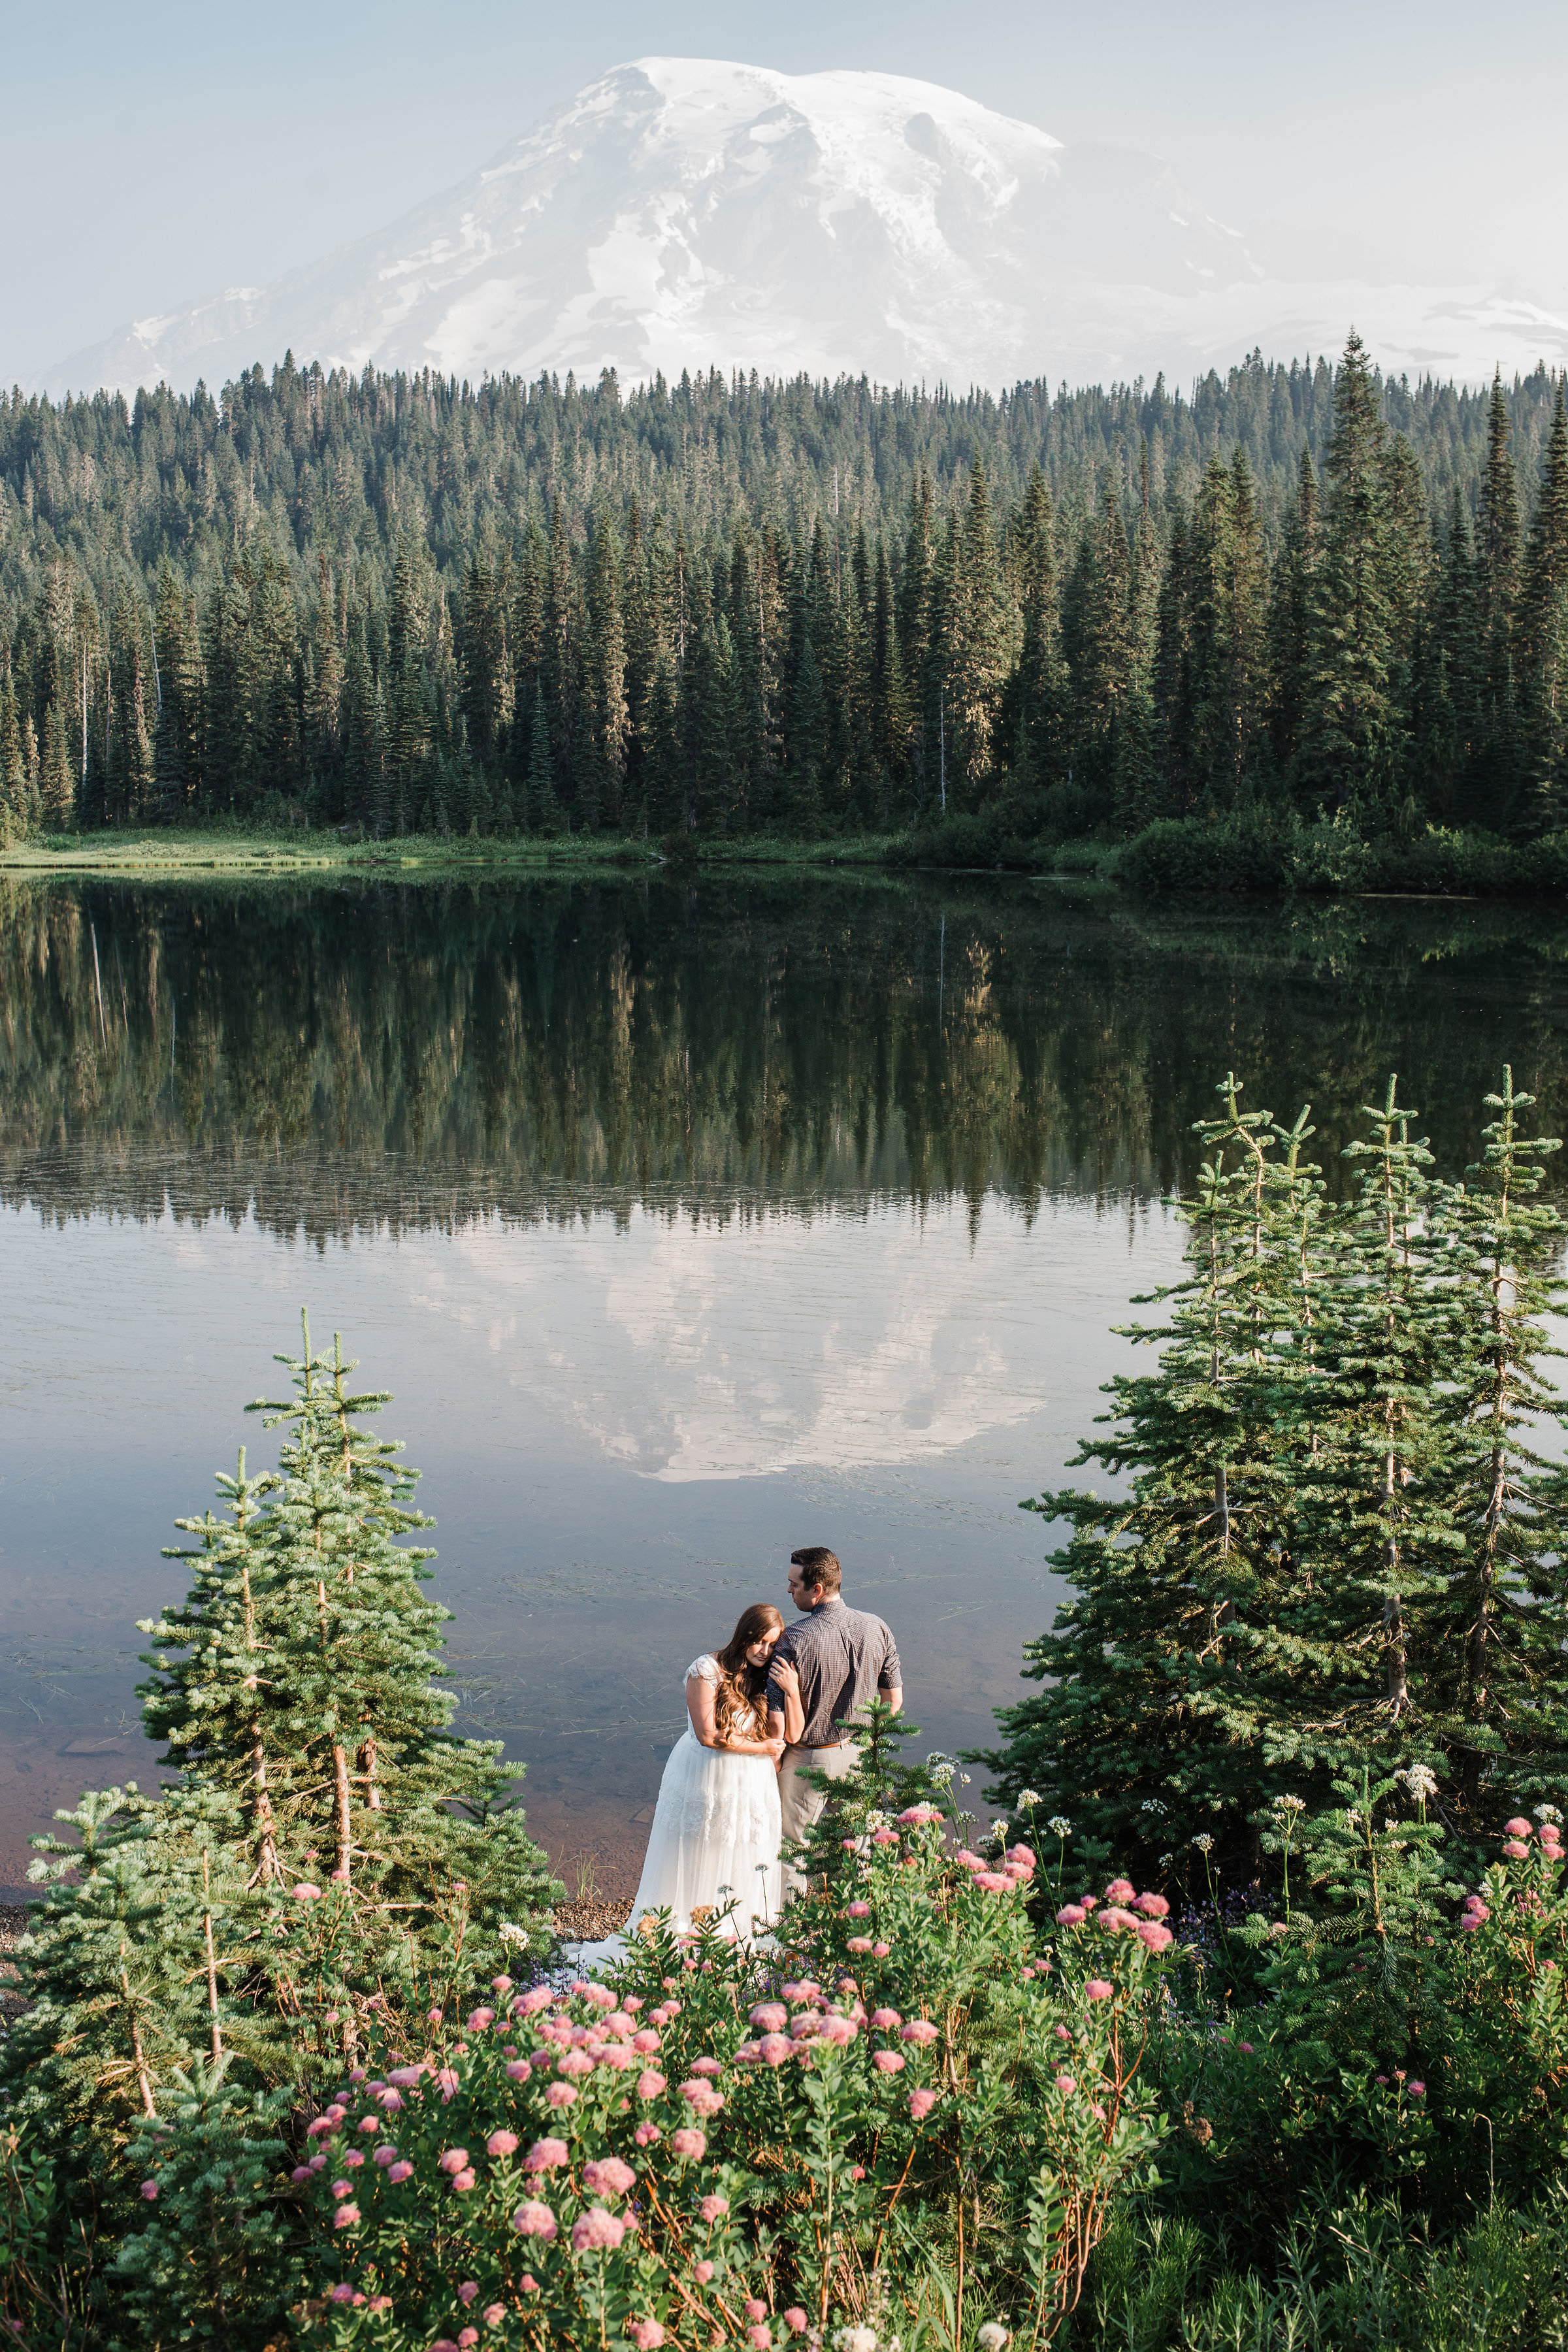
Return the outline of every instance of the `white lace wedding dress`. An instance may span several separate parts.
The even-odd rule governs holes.
[[[781,1816],[776,1769],[770,1758],[703,1746],[688,1725],[666,1763],[637,1893],[630,1914],[629,1933],[644,1914],[668,1908],[678,1932],[690,1928],[693,1911],[707,1906],[717,1913],[735,1905],[723,1932],[747,1939],[768,1933],[777,1919],[781,1898]],[[721,1670],[710,1654],[695,1659],[685,1676],[717,1684]],[[738,1718],[734,1728],[744,1737],[761,1737],[763,1729],[750,1712]]]

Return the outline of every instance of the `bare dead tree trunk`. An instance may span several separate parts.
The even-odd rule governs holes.
[[[126,2002],[134,2069],[141,2092],[143,2111],[150,2118],[156,2115],[155,2102],[130,1985],[122,1944],[121,1949],[121,1985]]]
[[[341,1744],[334,1743],[332,1751],[334,1770],[337,1857],[334,1877],[345,1885],[350,1882],[353,1848],[351,1795],[347,1752]]]

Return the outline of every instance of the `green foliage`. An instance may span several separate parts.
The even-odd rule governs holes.
[[[1017,1847],[995,1869],[948,1846],[929,1776],[897,1765],[885,1710],[872,1719],[860,1777],[837,1784],[809,1854],[813,1893],[792,1906],[779,1951],[748,1953],[710,1930],[685,1945],[662,1933],[637,1941],[608,1983],[514,1994],[508,1979],[459,2025],[437,2017],[420,2056],[392,2043],[310,2126],[324,2158],[306,2189],[320,2261],[309,2340],[403,2347],[457,2338],[466,2312],[500,2342],[761,2345],[761,2331],[828,2335],[836,2319],[953,2348],[973,2342],[977,2320],[1005,2309],[1021,2343],[1048,2341],[1078,2300],[1086,2265],[1117,2195],[1146,2176],[1161,2135],[1139,2076],[1169,1932],[1134,1913],[1039,1934],[1026,1907],[1033,1859]],[[926,1794],[889,1821],[874,1800],[913,1789]]]
[[[368,835],[685,834],[713,840],[906,829],[929,814],[983,820],[1014,864],[1016,845],[1254,808],[1343,817],[1358,845],[1456,824],[1521,844],[1562,828],[1563,590],[1568,443],[1552,419],[1562,388],[1542,372],[1486,400],[1443,385],[1384,383],[1352,334],[1340,369],[1247,365],[1173,398],[1163,384],[1066,395],[1022,383],[1003,402],[710,377],[638,389],[412,378],[256,369],[222,394],[51,404],[0,397],[0,835],[231,815]]]
[[[312,1354],[307,1323],[301,1358],[282,1360],[295,1378],[292,1400],[249,1408],[289,1427],[277,1475],[261,1480],[219,1477],[226,1515],[181,1522],[199,1546],[169,1555],[193,1562],[195,1583],[184,1607],[146,1623],[154,1677],[141,1688],[149,1731],[168,1740],[170,1760],[225,1798],[244,1822],[249,1881],[262,1895],[321,1875],[352,1900],[354,1986],[368,1998],[392,1971],[416,1974],[444,1938],[458,1894],[469,1931],[525,1945],[539,1933],[553,1887],[508,1799],[515,1774],[500,1765],[500,1743],[455,1742],[446,1736],[454,1701],[433,1684],[445,1612],[418,1592],[429,1550],[402,1539],[430,1524],[411,1504],[415,1476],[399,1463],[400,1446],[374,1436],[363,1423],[387,1401],[382,1393],[352,1392],[339,1344],[329,1360]]]
[[[224,1512],[179,1523],[198,1542],[172,1553],[194,1571],[185,1602],[143,1628],[153,1638],[144,1717],[182,1777],[157,1798],[129,1789],[89,1793],[59,1821],[75,1836],[42,1838],[31,1874],[48,1890],[17,1950],[27,2004],[0,2048],[0,2098],[13,2139],[13,2222],[24,2252],[23,2327],[75,2313],[86,2327],[136,2315],[135,2344],[260,2344],[287,2301],[288,2214],[278,2207],[279,2132],[311,2078],[345,2062],[369,2026],[457,1998],[507,1953],[549,1950],[554,1884],[525,1830],[498,1745],[450,1738],[451,1697],[433,1684],[444,1614],[418,1591],[426,1549],[405,1540],[424,1527],[398,1448],[363,1425],[385,1398],[352,1391],[341,1349],[316,1357],[307,1329],[290,1400],[257,1409],[289,1426],[278,1474],[219,1479]]]
[[[1082,1451],[1128,1484],[1109,1497],[1072,1489],[1026,1506],[1068,1523],[1069,1541],[1055,1558],[1074,1589],[1052,1632],[1028,1645],[1026,1673],[1048,1687],[999,1714],[1007,1745],[988,1758],[1007,1796],[1027,1786],[1092,1843],[1185,1877],[1194,1837],[1219,1835],[1228,1869],[1258,1867],[1258,1822],[1287,1795],[1321,1804],[1345,1773],[1437,1767],[1447,1820],[1473,1837],[1568,1778],[1562,1473],[1535,1435],[1565,1410],[1543,1375],[1557,1299],[1561,1217],[1533,1197],[1549,1142],[1526,1142],[1519,1120],[1528,1105],[1506,1071],[1481,1161],[1465,1186],[1439,1186],[1393,1085],[1345,1158],[1363,1171],[1355,1201],[1331,1210],[1320,1171],[1307,1160],[1307,1111],[1288,1132],[1266,1112],[1243,1113],[1235,1079],[1224,1083],[1225,1114],[1199,1129],[1205,1154],[1188,1222],[1188,1276],[1169,1293],[1170,1321],[1128,1335],[1161,1349],[1158,1369],[1110,1383],[1110,1431]]]
[[[110,2344],[146,2352],[181,2346],[225,2346],[259,2339],[282,2321],[290,2299],[299,2234],[294,2217],[279,2193],[288,2152],[279,2133],[294,2100],[291,2090],[241,2095],[226,2088],[231,2053],[173,2073],[158,2120],[144,2126],[129,2150],[128,2169],[143,2176],[138,2191],[147,2217],[121,2244],[109,2281]]]
[[[1289,810],[1257,803],[1229,815],[1155,821],[1125,847],[1117,864],[1117,877],[1147,896],[1226,892],[1273,896],[1287,892],[1330,896],[1357,894],[1557,898],[1568,885],[1568,834],[1559,830],[1527,843],[1509,843],[1489,835],[1431,827],[1409,839],[1392,835],[1368,841],[1345,822],[1303,823]]]
[[[1556,2352],[1568,2339],[1563,2313],[1568,2280],[1568,2213],[1555,2186],[1521,2210],[1483,2214],[1453,2241],[1435,2240],[1393,2206],[1366,2201],[1315,2203],[1301,2215],[1288,2238],[1276,2273],[1239,2272],[1223,2263],[1191,2225],[1125,2210],[1104,2243],[1096,2273],[1095,2327],[1078,2340],[1147,2352],[1179,2347],[1196,2352],[1340,2352],[1368,2342],[1406,2352],[1473,2352],[1473,2347],[1518,2347],[1518,2352]]]

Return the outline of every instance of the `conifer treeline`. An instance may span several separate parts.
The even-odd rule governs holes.
[[[924,811],[999,809],[1021,834],[1068,834],[1265,799],[1375,824],[1475,824],[1528,838],[1565,822],[1563,686],[1568,646],[1568,435],[1561,381],[1542,373],[1486,396],[1380,380],[1353,335],[1341,368],[1248,365],[1181,400],[1158,384],[1052,397],[1038,383],[999,401],[708,378],[637,392],[536,384],[252,371],[221,398],[0,402],[0,782],[7,822],[64,827],[227,811],[398,829],[731,831],[906,824]]]

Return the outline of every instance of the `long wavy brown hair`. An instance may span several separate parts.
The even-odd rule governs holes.
[[[714,1715],[716,1734],[721,1741],[734,1733],[740,1718],[750,1710],[757,1711],[760,1725],[760,1702],[766,1686],[767,1667],[754,1668],[744,1655],[751,1645],[784,1624],[781,1612],[772,1604],[759,1603],[749,1606],[742,1613],[728,1643],[715,1654],[721,1676],[716,1687]]]

